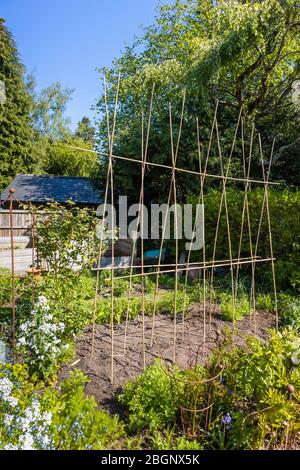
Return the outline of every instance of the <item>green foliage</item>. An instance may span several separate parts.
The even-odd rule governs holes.
[[[298,292],[300,292],[300,270],[296,270],[291,274],[290,281],[292,287]]]
[[[46,264],[48,272],[44,273],[35,287],[36,294],[46,296],[52,315],[57,322],[61,322],[65,325],[64,338],[68,339],[81,331],[85,325],[91,322],[93,309],[91,302],[95,295],[95,278],[87,273],[87,267],[91,266],[96,259],[97,247],[96,230],[97,220],[93,211],[87,208],[82,209],[74,207],[72,203],[66,206],[62,206],[56,203],[52,203],[46,206],[44,215],[37,220],[35,239],[40,261]],[[31,305],[30,291],[32,287],[29,283],[18,302],[18,315],[29,316]]]
[[[296,331],[300,331],[300,299],[287,294],[278,294],[278,309],[283,328],[288,326],[292,327]]]
[[[190,440],[185,436],[179,436],[179,437],[175,435],[174,431],[168,431],[168,430],[163,433],[159,432],[154,432],[152,438],[151,449],[156,450],[203,450],[203,446],[196,440]]]
[[[277,306],[281,327],[283,329],[287,327],[292,327],[295,331],[299,330],[300,326],[300,302],[299,298],[291,295],[287,293],[278,293],[277,296]],[[256,307],[258,310],[262,310],[275,313],[275,302],[274,295],[272,296],[269,294],[259,294],[256,299]]]
[[[84,117],[74,135],[72,135],[69,125],[71,120],[65,116],[67,105],[72,96],[73,90],[64,87],[58,82],[52,84],[38,93],[35,91],[36,85],[34,77],[30,75],[28,86],[32,100],[32,119],[35,130],[36,140],[36,148],[38,149],[39,159],[36,171],[53,175],[64,176],[81,176],[94,178],[98,171],[98,156],[94,153],[89,151],[93,150],[92,128],[90,128]]]
[[[64,275],[57,275],[47,274],[42,276],[39,282],[35,287],[35,291],[36,295],[43,295],[47,298],[51,312],[55,321],[64,324],[64,331],[61,336],[65,340],[72,339],[74,336],[82,331],[84,327],[92,321],[93,309],[92,303],[95,295],[95,278],[91,275],[84,273],[79,276],[75,273],[71,273],[68,277]],[[23,292],[18,304],[18,318],[21,317],[25,319],[30,315],[31,307],[31,285],[29,284],[27,290]]]
[[[43,260],[46,264],[47,270],[56,275],[72,276],[74,267],[81,271],[88,266],[92,265],[96,258],[96,243],[97,245],[96,232],[97,220],[94,211],[88,208],[77,208],[71,200],[68,205],[63,206],[55,202],[49,204],[45,207],[43,216],[38,218],[36,225],[36,245],[39,255],[39,260]]]
[[[218,295],[217,290],[208,282],[205,283],[205,292],[204,289],[204,284],[202,280],[196,280],[193,284],[190,294],[191,300],[195,302],[205,303],[203,302],[205,301],[217,302]]]
[[[119,323],[124,320],[128,312],[129,319],[133,319],[142,312],[142,296],[132,296],[128,301],[128,297],[122,298],[114,298],[114,307],[115,321]],[[156,302],[156,314],[163,313],[174,314],[174,310],[175,296],[174,292],[160,292],[157,297]],[[99,299],[97,306],[97,320],[104,323],[109,321],[111,314],[111,301],[108,299]],[[177,314],[181,313],[185,307],[186,310],[191,303],[191,299],[189,295],[179,291],[177,294],[176,307]],[[150,298],[145,295],[144,306],[144,314],[152,316],[154,310],[153,293]]]
[[[257,339],[248,337],[246,349],[234,346],[227,339],[216,347],[212,356],[206,365],[189,370],[178,370],[177,366],[167,367],[159,361],[147,368],[139,378],[127,384],[120,399],[129,411],[128,422],[131,430],[150,429],[151,448],[160,449],[198,448],[213,449],[281,449],[298,446],[299,442],[299,430],[300,342],[294,332],[287,330],[283,333],[273,332],[268,342],[262,343]]]
[[[4,268],[0,268],[0,306],[11,302],[12,288],[12,278],[11,271],[8,269]],[[15,276],[15,286],[16,292],[17,294],[21,286],[21,282],[19,277]]]
[[[181,377],[181,373],[175,366],[169,374],[167,367],[160,361],[156,361],[155,364],[149,367],[135,380],[127,383],[122,394],[119,398],[122,404],[128,408],[129,412],[129,425],[131,430],[139,430],[147,428],[151,430],[155,429],[159,429],[170,423],[174,422],[179,404],[181,400],[184,389],[183,383],[178,385],[178,381]]]
[[[31,91],[34,104],[33,107],[32,114],[34,125],[41,135],[53,139],[61,139],[70,134],[69,123],[70,125],[70,119],[65,117],[66,106],[69,101],[74,90],[67,88],[63,89],[61,84],[58,82],[52,84],[48,87],[44,89],[38,94],[34,92],[35,83],[33,77],[31,77]]]
[[[274,168],[279,176],[298,186],[299,162],[297,156],[299,149],[298,129],[299,123],[299,107],[292,102],[292,83],[299,78],[299,10],[297,0],[264,0],[259,2],[231,0],[222,0],[215,3],[210,0],[185,0],[162,5],[154,23],[143,31],[142,35],[115,60],[112,68],[102,70],[111,86],[108,91],[108,107],[113,110],[118,74],[121,73],[120,102],[115,143],[116,153],[136,158],[140,153],[140,129],[141,109],[148,109],[152,87],[155,83],[153,114],[155,132],[150,132],[149,151],[152,162],[170,164],[169,155],[170,147],[168,109],[167,104],[171,100],[174,126],[178,126],[183,87],[187,89],[186,107],[180,149],[181,167],[198,170],[198,155],[196,149],[196,128],[194,116],[198,116],[201,125],[200,132],[201,140],[207,147],[216,99],[220,101],[218,122],[224,159],[229,155],[239,110],[242,106],[249,125],[245,134],[251,132],[251,123],[255,121],[268,155],[274,137],[276,137]],[[162,173],[159,168],[153,168],[146,183],[148,200],[162,200],[167,195],[169,175]],[[114,172],[119,186],[128,194],[135,195],[136,167],[120,162]],[[177,183],[180,188],[180,197],[191,191],[198,192],[198,178],[179,177]],[[239,135],[237,145],[232,156],[232,172],[242,174],[242,155]],[[100,124],[101,146],[107,148],[106,124],[104,116]],[[209,172],[220,171],[218,159],[212,157],[209,162]],[[253,173],[261,173],[257,162],[260,152],[254,151]],[[98,109],[104,115],[105,107],[101,98],[98,103]],[[217,155],[217,148],[214,143],[211,155]]]
[[[65,327],[63,323],[54,323],[53,316],[50,312],[50,307],[45,296],[40,296],[35,303],[28,320],[20,324],[18,334],[17,345],[22,354],[23,360],[28,366],[31,374],[35,374],[39,377],[46,378],[55,373],[58,363],[63,358],[65,350],[69,349],[69,345],[63,345],[61,338]]]
[[[119,297],[120,297],[128,293],[130,285],[128,279],[115,279],[114,282],[114,296]],[[112,281],[111,272],[107,272],[103,271],[100,275],[100,282],[101,290],[102,294],[109,295],[110,295],[112,285]]]
[[[276,260],[275,265],[278,290],[292,288],[292,281],[296,288],[296,275],[300,261],[300,253],[299,249],[300,243],[299,235],[300,231],[300,220],[298,215],[300,208],[300,193],[286,190],[281,191],[269,189],[268,193],[274,256]],[[232,257],[237,257],[239,248],[241,225],[241,215],[243,210],[244,192],[227,188],[227,202],[231,235]],[[212,259],[216,225],[221,197],[221,191],[211,190],[204,196],[205,212],[205,234],[207,259]],[[248,192],[249,210],[251,229],[252,247],[254,251],[265,193],[262,189],[258,188]],[[229,259],[229,245],[225,211],[223,206],[220,222],[216,251],[216,259]],[[267,215],[265,206],[263,215],[257,255],[266,258],[270,257],[270,245]],[[256,263],[256,279],[261,285],[263,290],[272,289],[272,274],[270,262],[268,265]],[[250,247],[247,221],[245,219],[241,257],[250,257]],[[242,268],[246,274],[251,275],[251,265]],[[189,202],[196,204],[197,196],[190,196]]]
[[[43,168],[44,172],[52,175],[89,177],[94,178],[98,170],[98,155],[88,151],[93,149],[92,148],[91,144],[82,140],[81,138],[67,138],[46,143],[46,154]]]
[[[24,79],[24,68],[20,61],[15,42],[5,25],[4,20],[0,17],[0,80],[5,84],[5,98],[0,106],[0,152],[1,156],[0,179],[0,189],[4,189],[12,177],[19,173],[29,173],[33,171],[36,163],[36,157],[33,144],[33,131],[31,127],[32,124],[30,114],[32,104],[30,96],[27,91]]]
[[[220,305],[222,317],[224,320],[233,321],[231,320],[237,321],[243,318],[244,315],[250,315],[250,304],[248,298],[245,296],[238,298],[234,300],[231,294],[223,293],[221,296],[221,307]]]
[[[175,286],[175,277],[166,275],[167,274],[163,274],[159,276],[159,286],[165,288],[173,289]]]
[[[179,438],[178,436],[173,444],[173,450],[203,450],[203,446],[197,441],[195,440],[190,440],[188,439],[184,436],[180,436]]]
[[[31,449],[72,450],[96,450],[114,447],[116,440],[123,439],[125,435],[122,424],[117,418],[97,409],[96,403],[93,397],[85,397],[84,388],[88,380],[80,371],[73,371],[68,379],[61,383],[59,389],[50,386],[45,390],[40,383],[33,383],[29,375],[27,367],[22,364],[0,366],[0,449],[14,449],[27,450]]]
[[[262,310],[268,312],[272,312],[274,308],[274,302],[271,295],[269,294],[258,294],[256,298],[256,309],[258,310]]]
[[[75,133],[75,137],[81,139],[86,143],[94,144],[95,138],[95,129],[92,125],[90,119],[86,116],[84,116],[78,124]]]
[[[88,381],[86,377],[80,371],[76,371],[71,374],[70,378],[61,384],[61,392],[51,389],[46,392],[44,397],[45,403],[45,407],[53,411],[52,424],[53,440],[55,449],[60,450],[91,450],[112,448],[116,440],[125,436],[122,425],[116,416],[111,416],[107,413],[97,409],[97,405],[93,397],[85,397],[84,392],[85,385]]]
[[[299,367],[291,367],[293,357],[299,357],[299,341],[293,332],[287,331],[283,334],[273,332],[268,344],[263,344],[257,339],[249,338],[246,351],[236,347],[229,352],[219,351],[217,363],[221,360],[224,371],[221,378],[221,384],[215,384],[212,399],[214,408],[215,418],[211,424],[211,444],[219,448],[245,448],[268,449],[281,448],[285,445],[285,439],[295,439],[299,428],[299,388],[300,372]],[[289,427],[289,436],[285,437],[287,426]],[[230,420],[223,419],[228,413]]]
[[[150,293],[154,293],[156,290],[156,282],[155,277],[146,276],[144,279],[144,284],[145,292]]]
[[[51,443],[50,432],[51,414],[42,410],[40,401],[38,397],[39,390],[29,380],[27,368],[21,364],[13,366],[8,365],[4,366],[0,365],[0,449],[11,450],[20,450],[45,449],[50,448]]]

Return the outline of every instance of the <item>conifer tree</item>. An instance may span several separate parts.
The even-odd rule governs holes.
[[[30,115],[32,103],[24,79],[24,67],[20,60],[15,42],[5,23],[4,19],[0,18],[0,77],[1,89],[0,112],[0,189],[2,190],[17,173],[27,173],[33,171],[36,161],[36,157],[33,150],[33,132]]]

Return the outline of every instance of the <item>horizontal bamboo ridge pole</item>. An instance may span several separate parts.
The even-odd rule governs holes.
[[[225,263],[221,262],[217,265],[215,261],[213,264],[207,264],[199,266],[191,266],[179,269],[180,271],[184,271],[196,269],[202,269],[200,270],[206,269],[222,267],[230,267],[248,264],[266,262],[271,261],[275,261],[276,258],[252,259],[249,258],[248,260],[242,261],[239,260]],[[175,269],[168,270],[157,270],[152,272],[138,273],[133,275],[129,275],[119,276],[114,277],[114,280],[121,279],[129,279],[133,277],[141,277],[159,274],[159,275],[167,273],[175,273]],[[97,271],[97,269],[94,270]]]
[[[181,263],[175,264],[176,263],[158,264],[148,264],[150,265],[145,264],[145,267],[149,268],[162,267],[177,267],[175,266],[181,267],[185,267],[187,264],[195,268],[203,266],[207,267],[207,263],[213,263],[213,260],[204,263],[200,261],[194,262],[185,263]],[[141,268],[141,265],[135,265],[131,266],[115,266],[113,267],[109,266],[94,268],[92,268],[92,271],[96,271],[109,270],[113,269],[116,270],[122,269],[126,270],[130,268]],[[243,261],[247,260],[252,261],[257,260],[261,258],[260,256],[254,256],[252,257],[237,258],[233,259],[233,261],[237,261],[239,260]],[[219,267],[217,266],[219,265],[215,263],[221,263],[228,262],[231,260],[230,259],[226,259],[222,260],[214,261],[214,266]]]
[[[82,151],[93,153],[113,158],[143,165],[157,167],[167,169],[171,171],[171,172],[176,171],[195,175],[210,178],[214,178],[222,180],[227,180],[239,182],[243,182],[249,184],[259,184],[264,185],[267,183],[262,180],[258,180],[245,178],[232,177],[224,175],[219,175],[195,171],[177,167],[147,161],[146,163],[141,160],[117,155],[110,155],[106,153],[82,148],[74,146],[66,145],[67,147]],[[267,185],[280,185],[280,182],[274,182],[268,181]]]

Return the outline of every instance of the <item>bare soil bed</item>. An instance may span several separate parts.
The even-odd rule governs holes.
[[[138,317],[128,323],[126,355],[124,352],[124,338],[125,324],[115,325],[114,330],[114,384],[110,382],[111,349],[110,325],[97,325],[95,332],[95,346],[94,355],[92,359],[92,326],[87,327],[83,334],[76,339],[76,357],[71,366],[65,366],[61,371],[60,380],[65,379],[73,368],[79,368],[88,376],[90,381],[86,386],[86,393],[94,396],[99,406],[114,412],[119,411],[116,398],[116,394],[128,380],[135,378],[143,371],[142,337],[142,318]],[[177,318],[176,364],[184,368],[193,366],[197,363],[205,363],[210,352],[216,344],[216,330],[223,332],[221,338],[226,330],[232,331],[232,323],[221,319],[218,306],[213,306],[212,311],[211,331],[208,324],[206,328],[206,341],[203,345],[204,316],[203,305],[195,304],[190,310],[183,324],[182,317]],[[158,356],[169,362],[173,361],[174,320],[171,315],[161,314],[156,316],[154,340],[151,348],[150,344],[152,325],[152,317],[145,316],[145,333],[146,365],[151,364]],[[234,342],[240,346],[244,346],[246,336],[254,336],[262,340],[266,340],[268,336],[268,329],[275,327],[275,317],[271,313],[261,312],[256,312],[255,319],[250,320],[248,316],[237,322],[235,327]],[[208,319],[209,306],[206,306],[206,316]]]

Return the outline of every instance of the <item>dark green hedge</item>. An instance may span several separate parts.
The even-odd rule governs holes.
[[[290,192],[286,190],[281,191],[269,189],[268,194],[272,233],[274,255],[276,259],[276,275],[279,289],[300,288],[300,192]],[[233,257],[237,258],[241,227],[241,216],[243,207],[244,195],[243,191],[227,189],[227,200]],[[207,259],[211,259],[212,255],[217,219],[221,196],[221,191],[211,190],[204,197],[205,211],[205,223],[206,255]],[[261,188],[249,191],[248,196],[251,227],[252,246],[254,252],[264,194],[264,190]],[[225,209],[223,204],[217,247],[216,259],[224,259],[229,258],[228,238]],[[269,237],[267,213],[265,207],[258,248],[258,255],[264,257],[270,257],[270,241]],[[247,220],[245,216],[242,250],[241,257],[250,256],[250,249]],[[258,276],[263,277],[266,283],[271,280],[271,271],[269,266],[257,264]],[[193,256],[194,260],[201,259],[202,253],[194,252]],[[190,201],[196,204],[197,196],[191,196]]]

